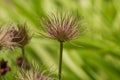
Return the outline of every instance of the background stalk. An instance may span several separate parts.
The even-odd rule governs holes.
[[[23,60],[22,67],[25,68],[25,51],[24,47],[21,47],[22,55]]]
[[[23,61],[25,58],[25,52],[24,47],[21,47],[22,53]]]
[[[61,80],[62,76],[61,78],[62,68],[62,60],[63,48],[63,42],[60,42],[60,51],[59,64],[59,71],[58,76],[59,74],[59,80]]]
[[[5,75],[4,77],[3,75],[2,80],[6,80]]]

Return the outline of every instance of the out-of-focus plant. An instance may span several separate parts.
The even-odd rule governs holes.
[[[13,32],[14,34],[14,29],[13,25],[6,25],[8,26],[4,26],[0,27],[0,44],[1,50],[2,48],[9,49],[13,49],[16,45],[17,47],[17,43],[12,41],[14,39]]]
[[[28,43],[30,39],[29,34],[28,36],[28,31],[27,31],[25,23],[24,25],[17,24],[19,25],[16,26],[12,24],[10,25],[0,27],[0,34],[1,32],[0,37],[0,45],[1,49],[5,48],[6,49],[12,49],[16,47],[20,47],[22,51],[22,59],[21,57],[22,61],[21,63],[23,67],[23,68],[27,66],[28,68],[27,60],[25,56],[24,48],[27,43],[28,45]],[[1,66],[0,69],[1,74],[3,75],[8,71],[11,69],[7,66],[7,62],[3,60],[2,59],[0,66]]]
[[[17,65],[21,68],[24,68],[26,70],[30,70],[31,66],[26,57],[24,60],[22,55],[22,58],[21,56],[19,57],[18,57],[16,61]]]
[[[19,47],[23,48],[27,43],[28,45],[28,43],[30,39],[29,35],[27,34],[29,33],[26,28],[26,24],[23,25],[19,24],[16,26],[12,24],[11,24],[4,26],[0,27],[0,44],[1,48],[5,48],[4,47],[7,49],[13,49],[15,47]]]
[[[20,47],[22,52],[23,62],[24,64],[25,60],[25,50],[24,49],[26,44],[28,44],[30,40],[31,39],[29,35],[29,31],[26,29],[26,24],[17,24],[16,26],[12,24],[5,26],[5,29],[3,25],[1,28],[1,29],[0,33],[1,31],[0,38],[0,44],[1,48],[5,48],[4,47],[7,49],[12,49],[16,47]]]
[[[2,79],[6,79],[5,76],[7,72],[11,70],[11,69],[8,65],[7,63],[9,63],[3,59],[0,61],[0,80],[2,76]]]
[[[14,75],[15,79],[20,80],[59,80],[57,78],[53,78],[51,77],[53,74],[52,70],[51,72],[50,69],[45,68],[43,65],[38,66],[38,64],[34,63],[36,64],[31,66],[33,67],[28,71],[24,70],[26,69],[21,69],[19,73],[18,71],[16,76],[15,77]]]
[[[16,43],[18,48],[19,47],[20,47],[22,52],[22,57],[23,61],[22,64],[24,68],[25,66],[26,65],[27,67],[26,63],[27,65],[27,61],[25,60],[27,60],[25,56],[25,47],[29,42],[31,38],[29,34],[29,31],[27,29],[27,25],[25,24],[18,24],[17,27],[12,27],[14,28],[13,33],[13,37],[12,42]]]

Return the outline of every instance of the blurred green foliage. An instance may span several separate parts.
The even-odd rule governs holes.
[[[83,25],[87,26],[86,27],[86,32],[77,39],[73,41],[69,42],[66,42],[64,47],[63,70],[63,80],[120,80],[120,21],[120,0],[0,0],[0,25],[13,22],[27,22],[28,26],[32,31],[35,34],[32,39],[29,45],[27,45],[26,50],[26,55],[30,62],[35,61],[39,63],[39,64],[43,63],[56,69],[55,73],[57,73],[58,67],[58,55],[59,45],[57,42],[39,37],[37,33],[40,32],[39,23],[39,18],[44,15],[45,15],[50,12],[54,12],[56,10],[58,11],[62,9],[62,10],[66,11],[66,10],[70,11],[75,12],[84,17],[83,21]],[[15,66],[15,61],[17,57],[21,55],[21,53],[17,50],[12,52],[2,51],[0,53],[0,58],[4,58],[9,61],[9,65],[11,65],[12,69],[12,71],[7,74],[7,80],[13,80],[12,77],[17,68]]]

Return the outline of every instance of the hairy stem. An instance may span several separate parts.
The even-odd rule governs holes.
[[[63,42],[60,42],[60,51],[59,64],[59,70],[58,77],[59,75],[59,80],[61,80],[62,67],[62,60],[63,48]]]

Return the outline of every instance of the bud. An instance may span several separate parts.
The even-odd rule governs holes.
[[[11,70],[11,68],[7,65],[7,61],[4,61],[3,58],[0,62],[0,73],[1,75],[5,75],[7,72]]]
[[[25,57],[25,62],[23,63],[23,57],[19,57],[17,58],[17,64],[20,68],[23,68],[23,67],[28,70],[30,69],[30,65],[26,59]],[[26,63],[24,64],[24,63]]]

